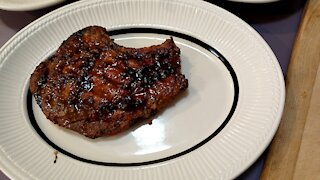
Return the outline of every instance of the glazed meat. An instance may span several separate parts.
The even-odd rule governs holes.
[[[94,138],[113,135],[126,130],[139,121],[147,119],[154,115],[166,106],[180,93],[188,87],[188,81],[181,72],[180,55],[180,50],[175,44],[172,38],[167,40],[161,44],[143,48],[126,48],[115,43],[108,35],[106,29],[96,26],[90,26],[71,35],[58,49],[55,54],[37,66],[30,79],[30,90],[46,117],[54,123],[77,132],[90,138]]]

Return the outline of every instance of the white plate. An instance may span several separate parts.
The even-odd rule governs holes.
[[[53,5],[61,2],[65,0],[0,0],[0,9],[17,11],[34,10],[39,9]]]
[[[278,126],[282,112],[285,98],[283,76],[277,60],[265,41],[247,24],[235,16],[220,8],[205,2],[189,0],[182,1],[123,0],[80,1],[57,10],[37,20],[22,30],[4,45],[0,51],[0,150],[0,168],[13,179],[48,179],[111,179],[228,179],[236,177],[253,163],[269,144]],[[119,44],[137,47],[160,43],[171,35],[181,50],[182,70],[189,80],[189,90],[166,110],[157,116],[151,125],[136,126],[125,133],[113,137],[90,140],[70,131],[60,128],[46,120],[40,109],[28,93],[29,76],[38,64],[52,54],[69,35],[89,25],[99,25],[107,28]],[[54,164],[56,150],[60,151]]]

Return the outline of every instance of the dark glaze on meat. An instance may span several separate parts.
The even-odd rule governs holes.
[[[72,35],[65,41],[62,44],[54,55],[39,65],[31,76],[30,83],[30,89],[39,105],[47,118],[56,124],[75,131],[88,137],[93,138],[104,136],[109,136],[126,130],[138,121],[149,118],[167,105],[177,95],[188,87],[188,81],[181,72],[180,57],[180,51],[172,39],[167,39],[163,44],[138,49],[122,47],[114,43],[112,39],[108,36],[106,29],[96,26],[91,26],[77,32]]]

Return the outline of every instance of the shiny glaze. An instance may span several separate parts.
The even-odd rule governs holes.
[[[174,43],[172,39],[167,39],[164,43],[160,45],[137,49],[123,47],[116,44],[111,40],[104,29],[99,27],[89,27],[74,34],[65,41],[54,55],[40,64],[32,75],[30,89],[48,119],[62,126],[72,129],[92,138],[102,136],[115,134],[126,129],[139,120],[148,118],[162,108],[169,102],[182,90],[187,88],[188,82],[181,73],[180,60],[180,50]]]

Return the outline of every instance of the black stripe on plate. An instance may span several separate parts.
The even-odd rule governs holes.
[[[172,36],[181,38],[187,40],[196,44],[206,49],[219,58],[228,70],[232,78],[234,86],[234,98],[233,103],[228,115],[222,124],[208,137],[202,141],[190,148],[186,150],[176,154],[163,158],[149,161],[133,163],[119,163],[105,162],[95,161],[83,158],[69,152],[63,149],[51,141],[45,134],[41,129],[38,124],[33,113],[32,104],[32,95],[30,91],[28,92],[27,99],[27,108],[29,116],[30,121],[32,125],[36,131],[41,137],[44,140],[51,146],[58,151],[74,159],[84,162],[92,164],[107,166],[115,166],[122,167],[135,166],[139,166],[153,164],[162,162],[176,158],[182,156],[195,150],[205,144],[216,136],[228,123],[234,113],[237,106],[239,93],[239,86],[237,77],[235,72],[229,62],[224,58],[222,54],[215,49],[209,45],[200,40],[188,35],[177,32],[167,30],[150,28],[131,28],[129,29],[123,29],[110,31],[108,32],[110,36],[115,35],[134,33],[147,33],[160,34]]]

